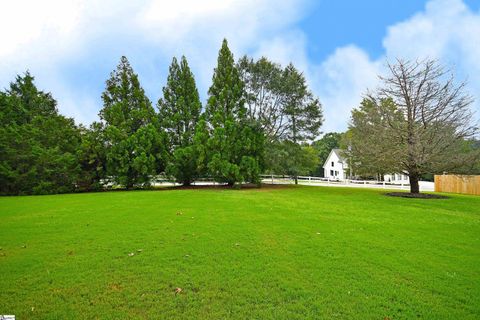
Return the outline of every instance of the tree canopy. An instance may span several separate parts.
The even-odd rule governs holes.
[[[209,96],[204,117],[209,125],[204,127],[208,132],[208,155],[206,168],[211,176],[218,181],[232,185],[243,182],[259,183],[259,175],[262,171],[264,138],[262,129],[255,120],[247,118],[246,113],[244,94],[244,85],[241,79],[232,54],[228,47],[228,42],[224,40],[221,47],[213,77],[211,86],[208,92]]]
[[[167,80],[155,109],[127,58],[123,56],[106,82],[99,119],[88,126],[78,124],[58,112],[57,103],[50,93],[39,90],[29,72],[19,76],[0,94],[0,194],[36,194],[99,190],[112,186],[130,189],[148,187],[159,178],[189,185],[199,178],[208,178],[224,184],[240,186],[244,183],[260,183],[260,173],[294,175],[324,175],[322,166],[331,150],[341,147],[349,158],[349,164],[356,175],[372,176],[403,172],[409,175],[413,194],[419,192],[419,178],[428,175],[445,172],[469,174],[480,172],[480,147],[471,109],[472,99],[465,91],[465,84],[457,82],[444,67],[434,60],[416,61],[399,60],[389,65],[387,74],[381,77],[381,87],[365,96],[359,107],[353,110],[348,131],[344,133],[331,132],[318,139],[323,121],[322,105],[310,89],[304,74],[290,64],[283,66],[264,57],[256,60],[243,55],[236,63],[225,39],[219,51],[206,103],[203,107],[194,76],[185,57],[172,59]]]
[[[27,72],[24,76],[17,76],[15,81],[11,83],[9,89],[4,92],[0,92],[0,194],[40,194],[70,192],[75,190],[79,171],[79,167],[76,156],[80,143],[80,135],[72,119],[58,114],[57,105],[51,94],[38,90],[34,83],[34,77]]]
[[[299,146],[316,138],[319,134],[323,119],[322,106],[309,89],[304,75],[291,64],[283,68],[278,64],[274,63],[263,57],[257,61],[245,56],[238,61],[238,67],[245,86],[244,95],[247,108],[247,117],[258,122],[265,133],[266,141],[266,149],[270,150],[266,155],[266,165],[275,165],[278,171],[277,164],[282,163],[287,166],[282,171],[289,171],[294,177],[298,174],[294,168],[301,168],[301,153],[296,152],[298,148],[287,147],[289,142]],[[277,152],[282,154],[290,150],[289,161],[280,161]],[[289,162],[300,162],[294,165]]]
[[[163,97],[158,102],[160,128],[166,132],[168,157],[166,171],[168,175],[172,175],[179,182],[185,185],[190,185],[199,174],[198,170],[196,149],[194,146],[194,137],[197,124],[199,120],[202,106],[200,100],[194,77],[188,65],[186,58],[182,57],[179,65],[176,58],[173,58],[169,71],[169,75],[167,80],[167,84],[163,89]]]
[[[471,97],[464,92],[465,83],[457,84],[452,75],[434,60],[410,61],[397,60],[396,64],[389,64],[389,73],[381,78],[382,84],[378,91],[364,100],[360,108],[352,111],[352,120],[350,126],[352,136],[351,155],[358,166],[383,173],[405,172],[409,175],[412,194],[419,192],[419,179],[421,175],[455,171],[466,163],[475,161],[476,152],[465,152],[465,140],[471,139],[478,132],[476,126],[472,124]]]
[[[106,146],[107,174],[112,177],[115,182],[127,188],[149,185],[152,176],[164,168],[164,145],[155,112],[128,60],[123,55],[116,70],[112,72],[106,83],[106,88],[102,96],[103,108],[100,112],[100,117],[103,122]]]

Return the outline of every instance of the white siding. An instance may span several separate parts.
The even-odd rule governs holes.
[[[331,152],[327,160],[324,165],[324,175],[326,178],[337,179],[342,180],[346,178],[346,165],[340,161],[340,160],[335,152]]]
[[[409,176],[403,173],[393,173],[395,174],[390,174],[384,175],[384,181],[394,183],[403,184],[401,183],[408,184],[409,182]]]

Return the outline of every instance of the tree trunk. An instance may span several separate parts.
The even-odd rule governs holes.
[[[295,185],[298,185],[298,178],[296,174],[294,177]]]
[[[415,173],[416,174],[411,174],[413,173],[409,174],[410,186],[410,192],[414,194],[416,194],[420,193],[419,186],[419,175]]]
[[[126,182],[125,187],[128,191],[129,190],[133,189],[134,185],[132,181],[130,179]]]

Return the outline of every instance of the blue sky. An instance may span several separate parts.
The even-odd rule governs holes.
[[[415,14],[424,10],[427,1],[419,0],[365,0],[361,1],[347,0],[319,0],[312,6],[311,10],[299,24],[302,29],[308,34],[310,45],[308,49],[309,57],[315,61],[320,62],[336,48],[353,43],[362,48],[374,58],[380,57],[384,52],[382,40],[386,33],[388,27],[394,24],[408,19]],[[463,1],[470,8],[476,11],[480,8],[480,1],[474,0]]]
[[[84,124],[97,120],[105,81],[118,62],[121,55],[127,55],[154,105],[161,94],[172,56],[186,55],[194,72],[201,95],[205,99],[219,47],[223,36],[227,38],[236,57],[246,54],[256,57],[264,55],[282,64],[293,62],[306,76],[312,90],[321,100],[325,113],[324,132],[346,130],[351,109],[357,106],[366,90],[375,88],[378,83],[377,75],[385,72],[385,62],[396,57],[411,58],[435,58],[452,67],[459,79],[468,79],[468,90],[479,101],[480,95],[480,0],[317,0],[205,0],[201,1],[189,0],[141,0],[137,1],[117,0],[54,0],[34,1],[18,0],[0,3],[0,87],[6,87],[16,74],[28,69],[36,77],[39,88],[51,92],[58,101],[60,112]],[[473,106],[480,113],[479,102]]]

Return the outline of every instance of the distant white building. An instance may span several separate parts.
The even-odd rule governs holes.
[[[341,149],[332,149],[323,166],[324,170],[324,177],[326,178],[342,180],[346,179],[348,174],[348,165],[346,159],[343,157]]]
[[[395,174],[390,174],[384,175],[384,181],[393,183],[404,184],[409,184],[409,177],[407,174],[401,173],[393,173]]]
[[[324,177],[335,180],[343,180],[348,179],[350,174],[347,159],[343,155],[343,150],[339,149],[332,149],[323,166],[324,170]],[[409,178],[407,174],[402,173],[384,174],[384,182],[390,182],[396,184],[409,184]]]

